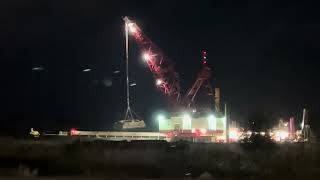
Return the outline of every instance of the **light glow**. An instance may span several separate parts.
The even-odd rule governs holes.
[[[275,131],[274,133],[274,137],[275,141],[276,141],[280,142],[288,139],[289,133],[287,131],[279,130],[280,131]]]
[[[160,121],[164,121],[165,120],[165,116],[161,114],[160,113],[157,117],[157,120]]]
[[[76,135],[78,134],[78,130],[74,128],[71,128],[70,133],[71,136]]]
[[[203,135],[207,133],[207,129],[201,128],[200,131],[201,134]]]
[[[41,67],[35,67],[31,69],[33,70],[31,71],[41,71],[45,69]]]
[[[186,130],[191,130],[191,116],[188,114],[183,114],[182,118],[183,124],[183,129]]]
[[[247,131],[247,135],[250,136],[252,135],[252,132],[251,131]]]
[[[131,82],[130,87],[136,86],[138,84],[134,83],[132,83]]]
[[[157,79],[156,81],[156,85],[159,86],[164,82],[160,79]]]
[[[92,70],[88,68],[87,69],[83,69],[83,72],[90,72]]]
[[[216,130],[216,117],[212,114],[210,115],[209,115],[207,119],[208,119],[209,130]]]
[[[231,130],[229,133],[229,138],[233,140],[237,141],[239,137],[238,138],[238,134],[236,130]]]
[[[134,23],[129,23],[127,24],[129,32],[132,33],[132,34],[137,32],[137,29]]]
[[[149,53],[145,53],[143,54],[143,58],[145,61],[149,61],[151,59],[151,55]]]

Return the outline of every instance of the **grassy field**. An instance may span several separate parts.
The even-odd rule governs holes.
[[[68,176],[73,177],[80,177],[129,178],[186,178],[198,177],[204,174],[208,177],[212,176],[217,179],[320,179],[320,144],[276,144],[269,142],[261,141],[263,142],[228,144],[210,144],[190,143],[182,142],[170,143],[158,141],[112,142],[101,141],[87,142],[83,142],[76,139],[63,142],[59,140],[30,140],[0,139],[0,176],[5,177],[40,177],[44,178]]]

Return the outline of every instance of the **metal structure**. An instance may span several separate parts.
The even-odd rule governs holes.
[[[130,104],[130,98],[129,71],[129,28],[129,24],[126,20],[125,22],[125,51],[126,55],[125,59],[126,65],[126,93],[127,109],[125,115],[124,120],[119,121],[115,123],[115,126],[119,129],[129,129],[144,128],[145,126],[145,122],[142,120],[138,119],[138,117],[135,112],[131,109]]]
[[[306,108],[304,108],[303,111],[303,117],[301,125],[301,129],[303,134],[304,139],[307,141],[309,140],[310,134],[310,127],[308,119],[308,113]]]
[[[124,120],[132,120],[134,119],[133,112],[131,109],[130,104],[130,96],[129,79],[129,50],[128,29],[128,23],[125,23],[125,42],[126,58],[125,63],[126,61],[126,85],[127,99],[126,97],[127,103],[127,108]]]
[[[214,91],[210,83],[211,72],[211,68],[208,67],[207,60],[207,52],[202,50],[202,69],[199,74],[194,84],[182,99],[181,96],[178,73],[175,71],[173,63],[169,59],[165,57],[164,53],[144,34],[139,26],[134,22],[127,17],[123,17],[124,20],[127,26],[128,31],[133,37],[137,43],[143,53],[143,58],[146,62],[150,70],[153,74],[155,79],[155,83],[161,90],[165,94],[169,96],[170,102],[175,105],[191,107],[194,102],[194,100],[198,92],[201,87],[205,87],[209,90],[209,95],[212,95],[215,103],[215,108],[216,112],[220,112],[220,91],[217,87]]]
[[[202,69],[198,75],[198,76],[195,82],[191,88],[188,92],[185,98],[187,103],[187,107],[191,107],[198,92],[201,87],[205,87],[208,89],[209,95],[213,96],[214,98],[214,92],[210,82],[211,72],[211,68],[208,67],[207,62],[207,53],[206,51],[202,51],[202,65],[203,65]],[[216,107],[216,111],[219,111],[218,108],[219,107]]]
[[[180,95],[180,87],[179,83],[178,74],[174,69],[173,63],[168,60],[164,55],[160,49],[143,33],[136,23],[132,21],[127,17],[123,17],[126,24],[127,29],[127,33],[130,33],[134,38],[137,43],[141,49],[143,53],[143,58],[147,63],[150,70],[153,74],[157,85],[163,92],[176,102],[179,101]]]

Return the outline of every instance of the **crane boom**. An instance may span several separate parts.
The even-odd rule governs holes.
[[[186,95],[185,100],[187,102],[187,106],[190,107],[194,102],[194,100],[199,90],[202,86],[204,86],[208,89],[209,95],[214,95],[214,92],[212,88],[211,84],[209,80],[211,76],[211,68],[208,67],[207,62],[207,53],[206,51],[202,51],[202,64],[203,66],[195,82],[189,90]]]
[[[127,17],[124,17],[123,19],[127,25],[131,34],[139,46],[143,53],[143,57],[147,64],[150,70],[153,74],[157,85],[164,93],[170,97],[173,101],[178,102],[180,97],[180,88],[178,74],[175,70],[172,62],[166,58],[162,52],[141,30],[137,24],[132,21]]]
[[[143,58],[146,62],[155,79],[156,84],[161,90],[163,92],[170,97],[174,105],[179,105],[186,106],[190,107],[194,102],[194,100],[200,88],[204,86],[208,88],[209,94],[214,97],[215,109],[218,113],[220,110],[219,104],[220,102],[220,92],[218,88],[213,90],[209,80],[211,76],[211,68],[207,64],[207,52],[202,50],[202,69],[198,75],[197,79],[184,98],[180,98],[180,87],[178,74],[175,70],[172,62],[162,53],[161,49],[156,46],[143,32],[137,24],[131,20],[127,16],[123,18],[130,33],[133,37],[143,53]]]

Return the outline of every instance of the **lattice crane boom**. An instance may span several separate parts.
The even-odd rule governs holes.
[[[207,63],[207,52],[202,50],[202,69],[198,75],[196,81],[183,98],[181,98],[179,79],[178,74],[175,70],[173,64],[169,59],[165,57],[164,53],[146,36],[138,25],[127,17],[123,18],[130,33],[142,51],[143,53],[143,58],[146,62],[155,79],[155,83],[161,90],[163,92],[168,95],[175,105],[179,105],[186,106],[190,107],[194,102],[196,96],[199,90],[203,86],[208,89],[210,95],[212,95],[215,103],[215,109],[218,113],[220,110],[219,104],[220,102],[220,92],[218,88],[212,89],[210,82],[211,73],[211,69]]]
[[[130,34],[132,35],[139,46],[143,53],[143,58],[146,62],[150,70],[154,76],[156,85],[167,95],[174,101],[178,102],[180,98],[180,88],[178,74],[175,70],[172,62],[166,58],[162,52],[142,31],[137,24],[132,21],[127,17],[123,18],[129,29]]]
[[[193,103],[195,98],[200,88],[205,84],[208,89],[209,93],[213,94],[213,91],[210,83],[209,80],[211,76],[210,68],[207,65],[207,55],[206,51],[202,51],[202,64],[203,66],[195,82],[189,90],[185,98],[189,108]]]

